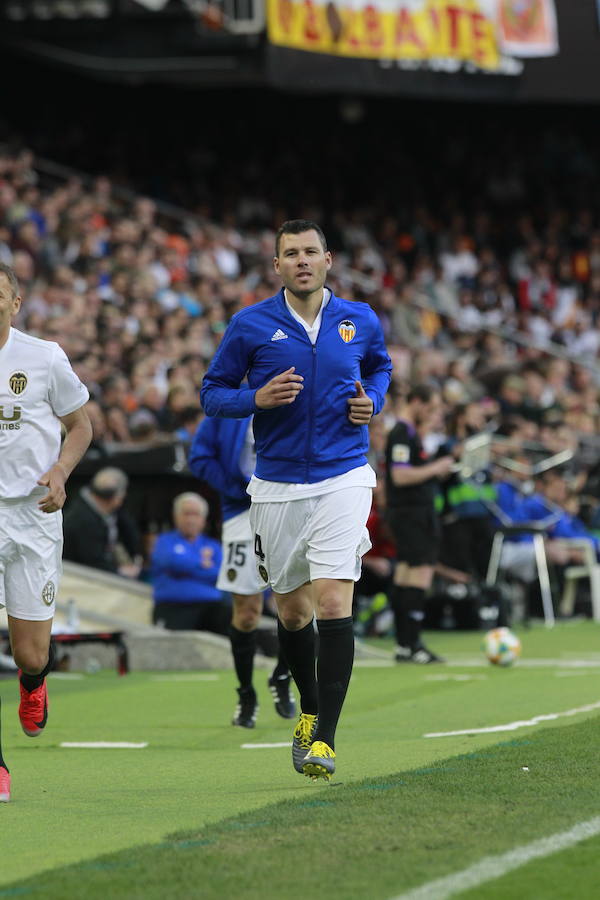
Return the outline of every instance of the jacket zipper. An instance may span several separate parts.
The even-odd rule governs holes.
[[[329,304],[322,310],[321,323],[314,345],[310,340],[305,328],[290,314],[285,303],[285,298],[283,301],[287,315],[293,321],[295,326],[300,329],[306,341],[311,345],[312,354],[311,382],[309,404],[309,423],[305,453],[306,457],[305,474],[305,479],[304,483],[308,483],[308,479],[310,466],[310,452],[314,422],[313,404],[316,364],[316,355],[317,351],[316,347],[322,332],[324,325],[325,314]],[[333,295],[333,291],[330,297],[330,302]]]

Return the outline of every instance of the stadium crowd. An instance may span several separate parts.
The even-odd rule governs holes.
[[[190,441],[202,416],[197,389],[233,313],[278,291],[279,281],[272,268],[274,233],[285,217],[302,215],[324,223],[334,251],[334,267],[328,283],[339,296],[370,302],[380,318],[395,370],[385,413],[372,424],[373,463],[380,468],[386,437],[411,384],[429,383],[440,393],[444,412],[427,440],[431,453],[449,440],[487,429],[510,440],[510,455],[530,450],[540,457],[570,449],[572,458],[561,469],[560,504],[598,528],[599,472],[600,224],[592,206],[597,162],[582,146],[568,147],[558,138],[546,138],[535,164],[506,144],[485,171],[481,165],[452,185],[453,176],[466,162],[466,147],[451,142],[440,155],[440,172],[430,174],[433,183],[419,192],[414,183],[421,175],[417,160],[402,160],[410,185],[405,207],[390,201],[380,185],[368,206],[358,201],[353,208],[340,198],[339,212],[323,208],[314,192],[307,191],[301,209],[287,209],[280,197],[251,192],[251,179],[242,180],[238,196],[217,209],[197,195],[185,213],[127,189],[105,176],[56,178],[25,148],[0,150],[0,259],[14,267],[25,299],[17,325],[32,334],[59,341],[91,395],[89,410],[94,429],[93,448],[108,460],[115,450]],[[562,182],[566,169],[571,179],[570,193]],[[182,201],[176,190],[168,199]]]

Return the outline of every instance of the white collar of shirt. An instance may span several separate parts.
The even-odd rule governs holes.
[[[294,310],[288,301],[287,296],[287,291],[284,289],[284,296],[286,305],[290,313],[305,329],[312,344],[315,343],[320,329],[322,318],[322,314],[323,310],[328,303],[331,297],[331,292],[328,288],[324,288],[323,299],[316,317],[312,325],[310,325]]]

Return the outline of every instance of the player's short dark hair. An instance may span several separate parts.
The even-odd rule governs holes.
[[[312,230],[316,231],[318,235],[324,251],[327,252],[327,242],[324,234],[319,225],[312,221],[300,219],[293,219],[285,222],[281,225],[276,234],[275,245],[275,255],[279,257],[280,241],[283,234],[292,234],[297,235]]]
[[[13,295],[13,297],[17,297],[19,294],[19,285],[18,280],[12,268],[4,263],[0,262],[0,274],[4,274],[8,281],[10,285]]]
[[[424,403],[429,403],[438,392],[433,386],[423,383],[412,385],[407,396],[407,400],[410,404],[414,400],[418,400]]]

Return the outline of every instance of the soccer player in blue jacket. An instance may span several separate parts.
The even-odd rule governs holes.
[[[314,222],[292,219],[277,231],[274,267],[284,285],[278,294],[234,315],[202,384],[201,398],[207,416],[242,418],[253,413],[257,460],[248,490],[252,498],[250,514],[259,571],[271,586],[278,606],[280,642],[300,694],[301,712],[293,735],[292,758],[295,770],[310,777],[330,779],[335,769],[335,732],[351,676],[354,652],[352,612],[353,582],[360,578],[361,556],[371,547],[366,527],[376,475],[367,463],[368,423],[382,408],[392,369],[377,316],[368,304],[340,299],[324,285],[333,261],[322,231]],[[315,674],[315,613],[320,640]]]
[[[189,466],[194,475],[207,483],[220,494],[222,511],[222,540],[223,556],[216,587],[232,594],[233,608],[230,637],[235,670],[239,681],[237,707],[231,724],[248,728],[254,728],[258,709],[258,700],[253,684],[253,666],[256,649],[257,629],[263,605],[263,593],[268,584],[261,576],[255,563],[252,531],[249,518],[250,498],[246,489],[255,467],[256,458],[251,416],[241,419],[205,418],[197,428],[189,453]],[[294,697],[290,689],[291,678],[287,664],[281,653],[268,683],[275,702],[276,712],[284,718],[294,718],[296,713]]]

